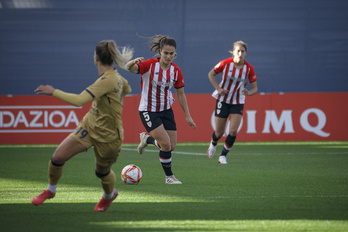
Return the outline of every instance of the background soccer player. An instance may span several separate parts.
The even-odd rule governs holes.
[[[232,147],[235,141],[239,125],[241,123],[245,100],[245,96],[251,96],[257,93],[257,78],[253,66],[248,63],[244,59],[247,54],[247,44],[242,41],[238,41],[234,43],[233,50],[229,52],[234,56],[219,62],[208,74],[209,79],[215,90],[212,95],[216,99],[215,118],[215,131],[213,132],[211,142],[207,152],[208,158],[213,158],[218,141],[224,134],[226,124],[228,117],[230,121],[229,133],[225,141],[224,146],[219,158],[219,164],[227,164],[226,156]],[[218,85],[216,78],[216,74],[222,73],[221,77],[221,81]],[[245,88],[245,87],[249,80],[251,87],[250,91]]]
[[[139,109],[140,118],[146,130],[151,136],[148,135],[144,132],[140,134],[140,143],[137,151],[142,154],[147,144],[153,144],[160,147],[159,158],[166,176],[166,184],[182,184],[173,174],[171,167],[172,156],[170,151],[174,150],[177,142],[177,131],[173,112],[171,106],[174,100],[172,95],[171,88],[175,87],[179,103],[184,111],[187,123],[195,129],[196,126],[190,115],[186,97],[184,93],[184,83],[182,73],[180,69],[173,61],[176,56],[176,41],[168,36],[157,35],[149,38],[152,38],[149,44],[150,50],[161,56],[156,58],[144,61],[143,57],[137,58],[128,62],[126,66],[130,72],[141,74],[141,86],[142,94]]]
[[[94,209],[97,212],[107,210],[113,200],[117,197],[118,193],[115,189],[116,177],[114,173],[111,169],[112,164],[115,163],[121,149],[123,138],[123,129],[121,117],[123,106],[123,97],[131,92],[131,88],[127,81],[121,76],[113,66],[113,61],[120,67],[124,68],[126,63],[133,57],[133,50],[128,48],[123,48],[122,54],[113,40],[99,42],[95,49],[94,60],[96,66],[98,70],[99,78],[90,86],[80,94],[72,94],[56,89],[49,85],[41,85],[34,91],[38,94],[52,95],[68,103],[76,106],[80,106],[93,101],[90,111],[86,114],[74,132],[69,135],[58,147],[49,162],[48,173],[49,180],[48,189],[31,200],[34,205],[40,205],[47,199],[54,198],[59,180],[62,175],[64,163],[75,155],[88,149],[93,145],[96,159],[95,170],[96,175],[101,181],[104,192],[102,198]]]

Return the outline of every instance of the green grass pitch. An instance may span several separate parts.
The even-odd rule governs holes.
[[[228,165],[218,165],[218,154],[211,160],[205,155],[208,143],[179,143],[173,155],[173,171],[177,178],[182,181],[183,185],[166,185],[162,168],[159,162],[158,153],[155,147],[149,146],[142,156],[136,153],[136,144],[125,144],[117,162],[113,167],[118,179],[116,186],[119,192],[119,196],[105,213],[97,213],[92,210],[103,194],[99,180],[94,173],[94,154],[92,150],[75,156],[65,164],[63,176],[60,181],[56,197],[37,207],[32,204],[30,199],[47,188],[47,168],[48,162],[56,146],[0,146],[0,230],[5,232],[10,231],[67,231],[141,231],[276,231],[348,231],[348,142],[337,142],[247,143],[237,142],[227,157]],[[132,163],[138,165],[142,170],[144,179],[137,185],[126,185],[121,181],[120,174],[123,167]],[[221,151],[223,142],[219,142],[217,153]]]

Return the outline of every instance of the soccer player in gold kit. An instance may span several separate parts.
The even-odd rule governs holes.
[[[106,211],[109,207],[112,201],[117,197],[118,193],[115,188],[116,178],[114,173],[111,169],[112,164],[115,163],[120,152],[124,136],[121,115],[123,107],[123,97],[131,92],[131,88],[127,81],[121,76],[113,66],[114,61],[118,67],[124,68],[126,63],[133,57],[133,50],[127,47],[123,48],[122,53],[113,40],[99,42],[95,49],[94,62],[98,70],[99,77],[94,83],[79,94],[66,93],[49,85],[41,85],[34,91],[38,94],[52,95],[70,104],[77,106],[81,106],[91,101],[94,101],[89,111],[84,117],[74,132],[65,138],[55,151],[48,165],[48,189],[31,200],[34,205],[40,205],[47,199],[54,198],[60,177],[62,176],[64,163],[75,155],[88,149],[94,145],[95,159],[95,172],[97,177],[100,178],[104,192],[102,198],[93,210],[99,212]]]

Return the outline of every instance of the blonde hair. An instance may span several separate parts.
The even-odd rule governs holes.
[[[97,46],[96,47],[96,55],[98,55],[100,62],[105,65],[112,65],[114,61],[118,67],[125,69],[127,68],[125,66],[128,61],[132,59],[134,51],[132,48],[128,47],[123,47],[122,49],[122,53],[116,44],[113,40],[104,40],[100,42],[99,42]]]
[[[244,47],[246,52],[247,52],[247,44],[241,40],[234,42],[233,46],[233,50],[228,51],[232,54],[233,54],[233,52],[237,46],[243,46]]]

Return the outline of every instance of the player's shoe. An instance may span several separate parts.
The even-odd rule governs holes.
[[[49,191],[50,190],[46,190],[44,191],[40,194],[37,196],[36,196],[32,199],[32,203],[37,206],[42,204],[45,200],[53,198],[55,195],[56,194]]]
[[[219,159],[219,163],[222,164],[227,164],[226,156],[220,155]]]
[[[213,145],[211,140],[209,147],[207,151],[207,154],[208,158],[211,158],[209,159],[213,158],[214,155],[216,151],[216,146]]]
[[[166,176],[166,178],[165,183],[168,184],[182,184],[182,182],[177,179],[175,179],[177,178],[173,175],[170,176]]]
[[[140,142],[137,148],[137,150],[139,154],[143,154],[144,151],[148,144],[147,143],[147,138],[150,136],[145,133],[147,132],[143,132],[141,133],[140,134]]]
[[[118,193],[116,189],[115,191],[114,189],[112,198],[107,200],[102,197],[102,198],[96,205],[94,209],[95,212],[103,212],[107,210],[111,204],[113,200],[115,200],[118,195]]]

